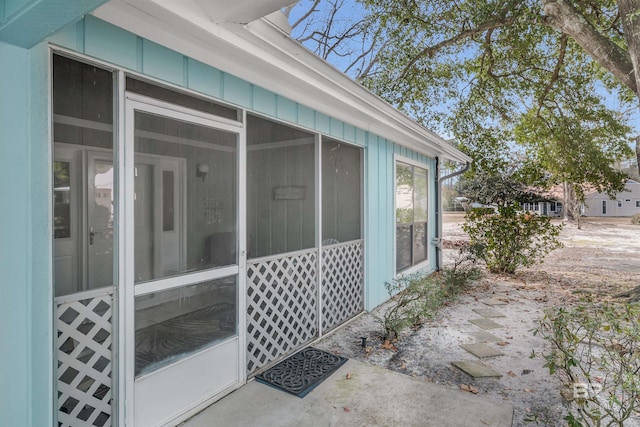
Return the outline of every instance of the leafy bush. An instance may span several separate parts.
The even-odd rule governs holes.
[[[392,340],[397,339],[401,331],[406,328],[418,325],[425,319],[431,317],[448,301],[459,295],[468,283],[479,278],[481,274],[479,269],[472,265],[469,258],[456,261],[453,268],[447,268],[429,275],[417,274],[401,277],[391,282],[386,282],[385,286],[391,298],[391,303],[377,319],[383,326],[385,339]]]
[[[461,227],[470,235],[471,246],[476,252],[478,258],[484,260],[490,272],[513,274],[518,267],[526,267],[538,262],[542,262],[544,257],[551,251],[563,245],[558,239],[561,227],[552,225],[549,218],[519,211],[516,205],[499,207],[496,212],[488,213],[484,210],[471,209],[465,216],[465,222]]]
[[[640,213],[635,213],[631,218],[631,223],[635,225],[639,225],[640,223]]]
[[[569,414],[565,419],[570,427],[587,426],[622,426],[632,415],[637,414],[640,403],[640,313],[640,304],[623,304],[605,303],[597,306],[579,307],[569,311],[559,307],[547,313],[534,333],[539,333],[551,346],[550,352],[542,354],[550,373],[559,375],[565,388],[563,394],[569,406]]]

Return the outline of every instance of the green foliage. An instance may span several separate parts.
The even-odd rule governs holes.
[[[587,306],[582,306],[569,310],[558,308],[548,311],[534,332],[541,335],[550,345],[550,351],[541,354],[550,373],[559,377],[567,391],[563,395],[569,404],[569,415],[565,418],[570,426],[621,426],[633,415],[637,415],[640,402],[640,312],[640,304],[626,304],[604,303],[596,305],[592,302]]]
[[[631,218],[631,223],[635,225],[639,225],[640,223],[640,213],[635,213]]]
[[[513,274],[520,267],[526,267],[542,261],[544,257],[551,251],[563,245],[558,239],[561,227],[552,225],[549,218],[519,211],[517,205],[500,206],[495,213],[486,213],[485,211],[472,209],[467,212],[462,229],[469,234],[472,248],[476,248],[476,255],[485,262],[490,272]]]
[[[352,15],[366,23],[367,34],[374,35],[370,43],[357,43],[364,50],[354,57],[359,61],[369,62],[351,74],[368,88],[428,127],[454,136],[460,148],[473,158],[472,170],[499,173],[514,160],[527,162],[529,170],[548,173],[546,185],[566,182],[574,187],[579,200],[586,184],[607,192],[619,191],[623,179],[610,165],[629,155],[630,111],[638,111],[637,91],[613,76],[632,75],[626,68],[631,56],[640,56],[637,46],[628,46],[625,33],[634,34],[637,15],[624,16],[622,2],[599,0],[586,2],[575,0],[565,1],[575,18],[599,33],[599,40],[592,50],[585,49],[578,33],[570,36],[553,24],[563,17],[553,16],[543,6],[556,1],[431,0],[421,1],[357,0],[354,5],[360,13]],[[332,15],[304,28],[309,37],[324,33],[323,27],[336,21]],[[611,52],[610,43],[621,47],[621,56],[607,55],[607,62],[588,52]],[[332,48],[350,39],[335,37],[326,45]],[[341,58],[333,62],[337,67],[350,62]],[[616,94],[620,105],[609,102]],[[339,2],[348,9],[350,1]]]
[[[397,339],[402,330],[421,324],[423,320],[431,317],[448,301],[456,297],[472,281],[480,278],[480,270],[474,266],[472,258],[468,252],[466,257],[457,259],[454,266],[429,275],[417,274],[401,277],[385,284],[387,291],[392,298],[389,305],[377,320],[381,323],[384,330],[384,338],[391,340]]]

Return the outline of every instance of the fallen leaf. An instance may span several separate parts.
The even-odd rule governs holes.
[[[529,393],[531,393],[535,392],[535,389],[526,388],[522,391]]]
[[[513,377],[517,377],[517,373],[516,375],[513,371],[509,371],[508,374],[509,376]]]
[[[533,370],[525,369],[522,371],[522,375],[527,375],[533,372]]]
[[[351,373],[347,373],[346,375],[346,379],[350,379],[352,378],[352,374]]]
[[[386,340],[385,340],[383,344],[382,343],[381,348],[389,350],[397,351],[397,347],[390,342],[392,341]]]
[[[459,387],[462,390],[476,394],[479,392],[479,389],[473,386],[465,384],[460,384]]]
[[[513,336],[506,336],[506,339],[513,339]]]
[[[350,412],[350,408],[346,407],[343,408],[344,412]]]
[[[511,343],[507,342],[508,341],[500,341],[496,343],[497,345],[501,346],[505,346]]]
[[[485,420],[479,420],[485,425],[490,425],[490,423],[483,421]]]

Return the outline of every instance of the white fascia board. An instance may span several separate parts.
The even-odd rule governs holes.
[[[113,0],[94,12],[95,16],[138,35],[278,94],[320,112],[366,130],[431,157],[436,156],[459,162],[467,162],[471,159],[438,136],[415,122],[316,56],[265,19],[255,21],[249,25],[228,24],[224,25],[213,23],[194,1],[188,0],[178,2],[166,0]]]

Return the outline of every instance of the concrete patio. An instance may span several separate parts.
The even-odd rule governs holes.
[[[308,395],[302,399],[257,382],[253,381],[217,402],[181,425],[185,427],[242,426],[375,426],[490,427],[508,427],[512,425],[513,406],[507,404],[492,402],[464,391],[459,391],[361,362],[350,360]],[[352,374],[347,380],[347,373]]]

